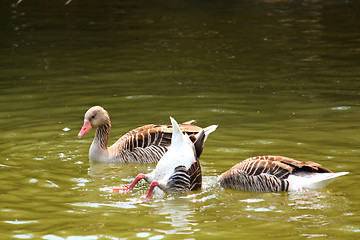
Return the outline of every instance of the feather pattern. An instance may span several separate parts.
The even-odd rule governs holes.
[[[338,176],[346,174],[347,173],[336,173],[336,174],[317,163],[311,162],[303,162],[295,160],[294,159],[280,156],[260,156],[249,158],[237,164],[219,176],[218,181],[223,187],[246,191],[271,192],[286,191],[300,189],[305,186],[303,183],[303,178],[314,179],[314,188],[320,181],[331,180]],[[322,176],[317,179],[313,178],[315,175]],[[292,176],[297,176],[297,178],[294,182],[295,178]]]
[[[201,167],[199,159],[196,159],[198,160],[194,162],[188,170],[188,174],[190,177],[190,191],[195,191],[201,189],[202,185],[202,174]]]
[[[190,177],[189,173],[188,175],[188,170],[184,165],[180,165],[180,166],[175,167],[174,171],[171,175],[169,179],[168,179],[164,189],[168,192],[182,192],[189,191],[191,186]]]
[[[130,131],[124,135],[111,146],[107,146],[111,128],[111,124],[109,115],[106,110],[99,106],[96,106],[89,109],[86,113],[84,119],[84,125],[79,134],[79,138],[94,127],[98,127],[97,128],[94,140],[89,150],[89,157],[90,161],[105,162],[138,163],[157,163],[166,152],[171,143],[172,133],[172,125],[157,125],[151,124],[136,128]],[[195,125],[196,121],[195,120],[191,120],[179,125],[181,130],[181,131],[189,135],[196,134],[202,130],[202,128]],[[205,129],[206,135],[213,131],[213,125]]]

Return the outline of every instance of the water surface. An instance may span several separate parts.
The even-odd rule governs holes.
[[[87,1],[52,2],[34,1],[6,1],[0,11],[2,37],[0,41],[0,121],[2,128],[0,167],[1,178],[0,239],[6,239],[206,239],[233,238],[260,239],[359,239],[359,222],[360,196],[357,186],[359,182],[359,95],[360,91],[359,46],[360,38],[359,3],[355,1],[304,0],[298,1],[116,1],[107,2]],[[170,123],[169,115],[181,122],[196,118],[200,127],[218,123],[219,127],[208,139],[201,158],[204,185],[201,191],[184,194],[156,194],[150,202],[139,201],[146,192],[149,184],[142,183],[131,193],[122,194],[109,192],[109,188],[130,183],[138,173],[151,171],[156,165],[89,164],[88,151],[94,131],[79,140],[77,134],[81,127],[85,110],[94,105],[101,105],[109,111],[113,128],[109,143],[113,142],[130,129],[149,123]],[[281,155],[304,161],[315,161],[334,171],[351,171],[322,190],[296,193],[251,193],[222,189],[216,183],[217,176],[238,162],[251,156],[268,154]]]

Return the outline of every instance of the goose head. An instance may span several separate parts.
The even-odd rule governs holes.
[[[101,126],[107,124],[110,120],[108,112],[103,108],[99,106],[94,106],[89,109],[85,114],[84,119],[84,123],[78,135],[79,139],[80,138],[85,134],[91,130],[92,128]]]

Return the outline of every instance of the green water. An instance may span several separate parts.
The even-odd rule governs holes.
[[[1,126],[0,163],[1,178],[0,239],[151,239],[360,239],[359,151],[360,135],[360,57],[360,2],[350,0],[254,1],[70,1],[23,1],[16,7],[14,1],[4,1],[0,10],[0,122]],[[218,128],[208,139],[201,158],[204,185],[201,191],[184,194],[156,194],[150,202],[141,202],[140,197],[147,192],[148,184],[142,183],[129,194],[110,193],[107,188],[128,184],[139,172],[150,172],[154,165],[89,164],[88,151],[94,131],[79,140],[76,135],[81,128],[85,111],[93,105],[101,105],[109,111],[113,127],[110,142],[114,142],[124,133],[135,127],[150,123],[170,124],[169,115],[180,121],[197,119],[200,126],[219,124]],[[282,155],[305,161],[315,161],[334,171],[348,171],[352,173],[338,179],[324,189],[299,193],[251,193],[221,189],[216,183],[216,176],[247,157],[266,154]]]

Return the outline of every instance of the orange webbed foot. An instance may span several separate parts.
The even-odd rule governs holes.
[[[130,189],[128,185],[126,185],[122,187],[115,187],[111,190],[114,192],[121,192],[122,193],[130,191]]]

